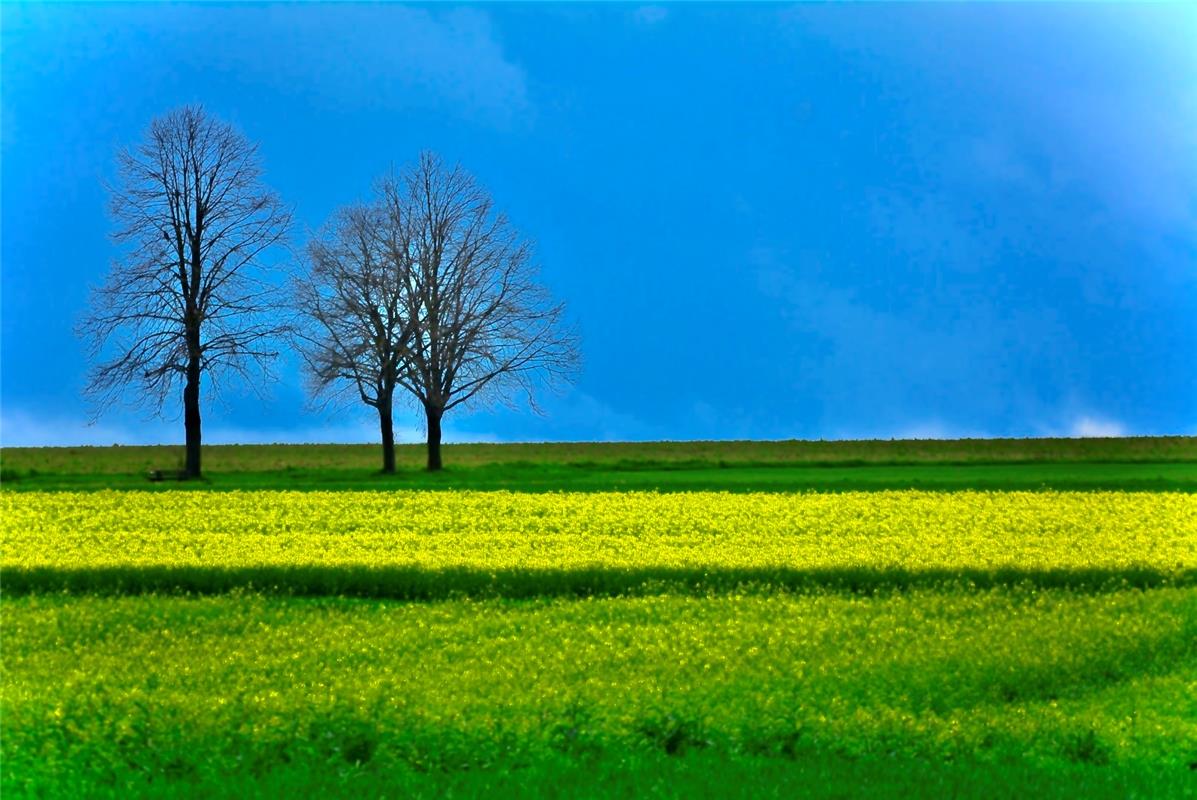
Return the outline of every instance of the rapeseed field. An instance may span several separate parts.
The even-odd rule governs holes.
[[[3,577],[3,785],[6,796],[263,796],[360,791],[372,796],[581,796],[617,793],[665,796],[757,796],[790,785],[794,792],[1004,795],[1000,787],[1035,796],[1194,796],[1197,777],[1197,495],[1147,492],[546,493],[474,492],[100,492],[0,492],[0,573]]]
[[[618,572],[651,569],[766,571],[868,570],[899,573],[1013,571],[1147,572],[1184,581],[1197,569],[1197,495],[1174,493],[1068,492],[904,492],[834,494],[402,492],[62,493],[0,494],[4,551],[1,562],[11,581],[37,587],[35,574],[51,581],[69,572],[123,568],[124,589],[136,589],[138,568],[186,568],[217,571],[270,567],[335,571],[341,568],[467,569],[480,572],[597,570]]]

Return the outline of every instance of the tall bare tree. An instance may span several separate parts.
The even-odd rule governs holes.
[[[273,289],[262,279],[262,260],[269,249],[285,240],[291,216],[276,194],[263,186],[257,147],[234,128],[208,114],[201,106],[186,106],[153,120],[144,143],[118,155],[118,181],[110,190],[116,242],[126,249],[114,264],[105,285],[93,291],[91,309],[79,327],[90,342],[93,361],[110,355],[93,368],[88,391],[101,409],[133,390],[136,402],[149,404],[159,413],[181,382],[186,442],[186,477],[201,476],[201,378],[230,371],[250,379],[250,366],[263,366],[276,354],[271,342],[284,331],[274,315]]]
[[[563,305],[554,302],[537,280],[530,242],[520,236],[495,208],[490,195],[459,166],[448,167],[435,154],[422,153],[417,163],[399,176],[382,181],[382,198],[390,216],[404,219],[409,229],[403,255],[406,272],[401,313],[414,328],[398,381],[423,408],[427,425],[427,468],[441,470],[442,415],[463,404],[489,401],[512,404],[521,393],[535,409],[533,390],[539,383],[553,383],[570,378],[578,362],[577,336],[563,324]]]
[[[296,331],[314,395],[337,399],[352,393],[378,413],[383,449],[383,472],[392,473],[395,469],[393,398],[412,334],[412,326],[404,314],[404,289],[410,269],[410,226],[403,211],[377,203],[344,208],[327,224],[321,236],[308,243],[307,271],[294,281],[294,297],[299,316]]]

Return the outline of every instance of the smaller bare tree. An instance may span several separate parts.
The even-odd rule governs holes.
[[[201,476],[200,379],[230,372],[249,378],[251,365],[263,366],[277,354],[271,342],[285,332],[276,315],[275,291],[262,279],[263,255],[285,240],[291,216],[276,194],[262,185],[257,146],[228,124],[212,117],[200,106],[187,106],[152,120],[145,142],[118,155],[119,181],[111,190],[111,209],[118,226],[113,238],[126,249],[102,287],[93,291],[91,310],[80,324],[80,333],[90,340],[92,359],[112,356],[94,367],[88,391],[100,411],[132,389],[134,400],[161,412],[166,400],[181,382],[186,443],[186,477]]]
[[[422,406],[427,424],[427,469],[441,470],[442,417],[448,411],[464,404],[488,401],[512,405],[521,394],[535,410],[534,388],[539,384],[553,384],[570,378],[578,363],[577,335],[563,324],[564,305],[554,302],[537,280],[531,243],[517,234],[504,215],[496,211],[490,195],[461,167],[447,167],[435,154],[422,153],[417,164],[380,185],[388,218],[404,219],[408,233],[401,256],[405,273],[401,315],[413,328],[398,383]]]
[[[294,280],[294,301],[300,317],[295,327],[313,395],[336,401],[351,393],[378,412],[383,452],[383,473],[394,473],[393,397],[413,330],[404,313],[403,294],[409,268],[409,227],[400,209],[390,209],[381,203],[343,208],[326,225],[320,237],[310,241],[307,250],[307,271]]]

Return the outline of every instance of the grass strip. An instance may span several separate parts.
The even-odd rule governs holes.
[[[288,467],[262,471],[208,471],[202,481],[149,481],[146,470],[123,473],[26,470],[7,468],[0,484],[5,492],[122,490],[151,492],[291,490],[298,491],[489,491],[558,492],[656,491],[661,492],[724,491],[740,493],[817,491],[824,492],[885,491],[918,489],[940,491],[1076,491],[1197,492],[1197,462],[1138,462],[913,464],[893,465],[828,463],[824,464],[711,464],[680,462],[666,465],[635,462],[626,465],[505,463],[476,466],[453,466],[437,474],[415,468],[403,469],[393,475],[384,475],[371,468]]]
[[[708,441],[448,444],[444,448],[445,464],[458,467],[520,464],[545,466],[564,465],[634,468],[646,465],[681,464],[714,468],[771,464],[990,464],[1020,462],[1197,462],[1197,436],[1162,436],[1158,437],[977,439],[950,440],[762,441]],[[0,448],[4,471],[63,475],[93,473],[114,474],[141,474],[150,469],[171,469],[183,465],[182,446],[148,446]],[[204,447],[205,468],[213,472],[273,472],[285,470],[377,470],[381,459],[379,445],[278,445],[213,445]],[[399,467],[420,468],[426,459],[422,443],[397,445],[396,458]]]

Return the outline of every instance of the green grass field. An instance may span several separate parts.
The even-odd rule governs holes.
[[[534,491],[837,491],[903,489],[965,490],[1114,489],[1145,491],[1197,491],[1197,437],[1141,437],[1120,439],[1051,439],[871,441],[689,442],[447,445],[444,452],[447,469],[437,475],[424,472],[422,446],[402,445],[397,448],[398,473],[389,477],[378,473],[379,447],[368,445],[295,445],[217,446],[205,448],[205,481],[188,483],[148,481],[147,471],[176,469],[182,462],[181,447],[7,448],[0,450],[0,485],[9,490],[84,490],[105,489],[168,491],[180,489],[251,490],[272,489],[309,490],[450,489]]]
[[[145,470],[171,468],[176,448],[4,449],[0,529],[0,790],[4,798],[547,797],[1197,798],[1197,439],[1160,439],[966,442],[710,443],[462,446],[447,450],[444,475],[419,472],[419,449],[404,449],[398,476],[375,474],[376,447],[210,447],[208,480],[193,484],[147,482]],[[278,489],[381,490],[370,494],[279,494]]]
[[[647,468],[654,465],[711,466],[873,464],[978,464],[1042,462],[1197,462],[1197,437],[1172,436],[1093,439],[1055,438],[934,440],[618,442],[475,444],[447,444],[443,446],[446,466],[471,467],[500,464],[549,464]],[[139,474],[148,469],[167,469],[182,466],[182,446],[114,446],[102,447],[0,448],[4,469],[24,473],[34,470],[44,474]],[[241,472],[261,473],[282,470],[377,470],[380,458],[378,445],[213,445],[204,448],[205,468],[214,473]],[[418,468],[424,465],[424,445],[403,443],[395,448],[399,467]]]

